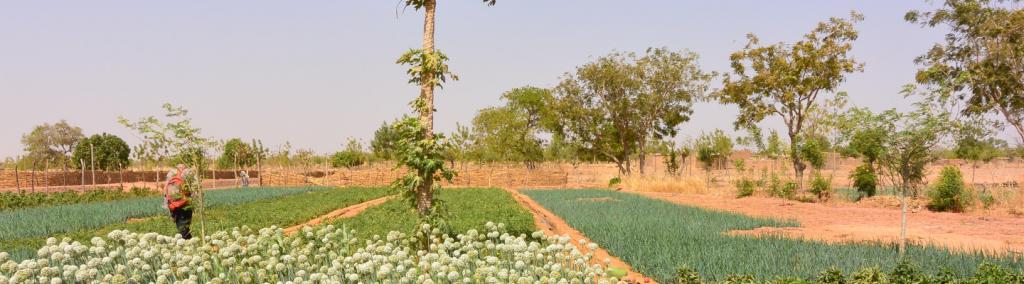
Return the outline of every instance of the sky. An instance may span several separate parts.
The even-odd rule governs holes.
[[[106,132],[123,137],[131,145],[140,141],[116,120],[120,115],[129,119],[162,114],[161,104],[168,102],[187,108],[204,135],[220,139],[236,137],[260,139],[272,149],[289,141],[294,148],[326,153],[340,150],[349,136],[367,143],[380,125],[410,112],[408,104],[418,93],[418,88],[407,83],[406,67],[394,63],[404,51],[421,46],[422,12],[402,8],[402,0],[320,1],[244,0],[230,1],[97,1],[0,0],[0,157],[23,154],[20,138],[36,125],[65,119],[90,134]],[[458,122],[467,126],[478,109],[502,104],[498,99],[502,92],[521,86],[553,87],[566,72],[612,51],[642,51],[650,46],[698,52],[701,66],[708,71],[728,71],[728,55],[744,46],[748,32],[769,43],[794,41],[830,17],[847,17],[852,9],[864,14],[866,19],[857,25],[860,35],[851,54],[865,65],[864,72],[850,75],[838,90],[849,92],[852,104],[873,109],[909,109],[911,103],[897,93],[902,85],[914,82],[914,58],[942,39],[943,31],[904,22],[903,15],[912,9],[933,10],[936,4],[922,1],[704,1],[502,0],[490,7],[476,0],[439,0],[435,44],[451,58],[449,65],[461,80],[447,83],[437,94],[436,129],[451,132]],[[680,126],[680,139],[718,128],[731,130],[736,108],[712,103],[697,103],[691,121]],[[767,120],[764,127],[782,128],[781,120]]]

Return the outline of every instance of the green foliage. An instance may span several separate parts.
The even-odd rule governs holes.
[[[46,123],[37,126],[29,133],[22,136],[21,141],[24,147],[25,152],[28,152],[28,157],[36,162],[36,168],[43,166],[39,164],[45,161],[64,163],[80,141],[84,138],[81,128],[68,124],[65,119],[53,124]]]
[[[782,277],[797,277],[808,279],[831,267],[850,272],[866,267],[879,267],[875,276],[868,277],[860,273],[864,279],[889,277],[882,269],[890,270],[898,264],[898,253],[893,245],[873,243],[826,243],[779,237],[767,237],[731,236],[726,233],[733,230],[747,230],[763,227],[779,227],[798,226],[793,222],[785,222],[687,206],[627,193],[605,190],[528,190],[524,193],[555,214],[561,217],[571,226],[644,274],[662,283],[674,283],[678,266],[687,265],[710,282],[723,280],[730,275],[751,275],[760,281]],[[1007,257],[991,257],[980,254],[966,254],[935,247],[909,246],[905,258],[929,273],[935,273],[946,267],[961,275],[973,275],[982,262],[992,262],[1007,269],[1018,270],[1024,268],[1024,262]],[[996,281],[987,283],[1016,283]]]
[[[703,133],[695,142],[694,147],[697,153],[697,160],[703,164],[706,170],[710,170],[714,165],[723,165],[728,159],[732,152],[732,140],[721,130],[716,129],[713,133]]]
[[[61,191],[50,193],[37,192],[29,193],[7,192],[0,192],[0,211],[34,207],[84,203],[103,201],[111,201],[139,197],[157,195],[158,193],[147,188],[132,187],[129,192],[119,189],[96,189],[83,192],[69,191]]]
[[[676,135],[677,127],[691,118],[693,101],[699,98],[707,89],[711,75],[701,71],[696,53],[685,51],[672,51],[665,48],[649,48],[643,55],[627,52],[615,52],[578,67],[573,73],[568,73],[552,91],[555,96],[552,113],[556,114],[552,129],[556,136],[560,136],[573,146],[579,156],[585,160],[592,159],[615,162],[619,167],[620,173],[629,174],[632,170],[624,163],[635,155],[646,153],[646,142]]]
[[[877,176],[873,167],[868,164],[862,164],[858,166],[851,172],[850,177],[853,181],[853,185],[862,196],[868,197],[876,195],[877,185]]]
[[[827,147],[824,143],[828,142],[820,138],[812,138],[810,139],[804,139],[800,149],[800,156],[804,159],[815,169],[819,170],[823,168],[825,164],[825,159],[824,152]]]
[[[817,283],[824,284],[846,284],[846,278],[842,270],[835,267],[829,267],[828,269],[823,271],[817,275],[815,279]]]
[[[544,159],[542,140],[538,137],[543,125],[551,125],[546,119],[552,119],[548,108],[553,99],[550,90],[527,86],[514,89],[503,94],[501,98],[507,102],[505,106],[481,109],[474,118],[472,130],[474,156],[478,160],[488,162],[501,161],[524,162],[529,166]]]
[[[828,200],[832,194],[831,179],[823,176],[819,173],[816,173],[811,181],[811,185],[808,191],[813,194],[820,200]]]
[[[224,143],[222,156],[217,160],[218,167],[223,168],[249,167],[256,165],[257,154],[253,146],[244,142],[238,138],[233,138]]]
[[[772,174],[766,184],[766,190],[769,195],[773,197],[788,199],[792,200],[796,197],[797,183],[790,181],[783,181],[777,174]]]
[[[608,187],[614,187],[621,184],[622,180],[621,177],[616,176],[616,177],[611,178],[608,183]]]
[[[359,141],[352,138],[349,139],[344,150],[336,153],[331,156],[331,163],[333,167],[338,168],[344,167],[345,168],[349,168],[359,166],[366,163],[368,154],[364,152],[362,145]]]
[[[479,229],[489,222],[502,223],[509,234],[515,236],[522,234],[529,235],[536,230],[532,215],[524,208],[518,204],[510,194],[501,189],[490,188],[486,189],[441,189],[436,197],[448,207],[444,226],[439,228],[443,233],[454,234],[458,232],[465,232],[471,229]],[[336,227],[345,227],[355,231],[358,237],[370,239],[374,236],[386,237],[389,232],[394,231],[411,234],[419,219],[415,210],[411,209],[400,200],[393,200],[371,208],[352,218],[339,219],[331,223]]]
[[[698,272],[695,270],[685,265],[684,265],[677,268],[674,283],[679,284],[702,284],[703,282]]]
[[[1024,11],[1017,5],[1018,1],[972,0],[942,0],[942,7],[929,12],[909,11],[904,18],[909,22],[928,27],[937,27],[945,32],[944,41],[936,44],[929,50],[915,60],[921,67],[916,76],[917,82],[931,86],[935,89],[930,95],[940,100],[955,99],[963,104],[962,112],[968,116],[983,117],[987,114],[995,114],[1003,117],[1006,122],[1013,125],[1018,134],[1024,139],[1024,96],[1020,96],[1024,90],[1024,38]]]
[[[370,145],[373,156],[377,158],[377,159],[390,160],[394,159],[395,153],[398,142],[401,138],[398,134],[394,132],[394,128],[385,122],[382,122],[382,125],[375,131],[373,140],[371,140]]]
[[[955,157],[968,160],[988,162],[997,157],[1005,155],[1003,154],[1002,149],[1008,148],[1006,141],[993,138],[982,140],[972,137],[963,137],[958,140],[954,150],[953,149]]]
[[[981,202],[983,206],[983,208],[988,209],[993,205],[995,205],[997,202],[995,198],[991,192],[987,191],[983,191],[978,193],[978,198]]]
[[[438,50],[429,51],[425,52],[421,49],[410,49],[402,55],[396,62],[397,64],[408,65],[411,67],[406,71],[410,78],[408,83],[418,85],[426,85],[434,87],[441,87],[449,78],[457,81],[458,77],[450,72],[447,64],[448,58],[445,54]],[[420,107],[414,107],[417,109],[423,109]]]
[[[403,191],[407,200],[416,207],[420,209],[420,214],[427,214],[431,206],[422,203],[416,195],[428,195],[432,196],[432,192],[439,188],[438,182],[442,180],[451,181],[455,175],[455,171],[446,167],[445,158],[446,150],[450,146],[444,136],[439,134],[427,137],[427,131],[416,118],[406,117],[393,125],[395,133],[401,138],[398,142],[396,149],[396,168],[403,166],[408,169],[407,173],[392,183],[392,187]]]
[[[150,160],[160,162],[173,157],[176,162],[188,163],[189,166],[196,165],[205,166],[205,162],[200,164],[205,156],[206,149],[214,145],[209,139],[201,136],[200,129],[192,126],[191,119],[187,116],[188,110],[166,103],[161,107],[167,112],[164,116],[167,120],[160,120],[153,116],[141,118],[134,122],[122,117],[117,118],[119,123],[137,132],[143,141],[139,149],[146,153],[141,155]],[[199,172],[206,168],[198,168]]]
[[[738,105],[740,113],[733,124],[737,129],[757,124],[770,116],[778,115],[785,122],[790,140],[797,141],[804,136],[804,125],[819,95],[833,93],[845,79],[846,74],[863,70],[861,65],[848,54],[859,34],[852,26],[864,18],[854,11],[848,19],[834,17],[820,24],[800,40],[790,44],[782,43],[761,46],[760,40],[753,34],[747,35],[748,43],[743,49],[730,54],[732,72],[724,75],[722,90],[712,95],[720,103]],[[804,165],[802,161],[803,155],[797,151],[798,143],[791,143],[790,155],[798,176],[802,173]]]
[[[938,179],[928,193],[929,199],[928,208],[934,211],[945,211],[960,212],[964,211],[971,202],[971,194],[964,184],[960,170],[956,167],[952,166],[946,166],[941,171]]]
[[[0,212],[0,240],[31,237],[42,237],[60,233],[99,228],[108,225],[123,222],[130,218],[135,218],[167,215],[167,209],[160,207],[164,196],[145,196],[143,197],[122,199],[118,200],[28,208]],[[244,203],[267,198],[272,198],[309,191],[313,188],[300,189],[278,188],[256,189],[231,189],[212,191],[205,195],[209,206],[219,206]]]
[[[668,153],[666,155],[667,158],[664,161],[666,169],[666,173],[670,175],[678,175],[681,166],[680,165],[679,157],[680,155],[680,150],[678,150],[673,147],[669,149]]]
[[[114,170],[121,169],[129,165],[130,147],[119,137],[106,133],[91,136],[80,141],[76,146],[72,155],[72,160],[77,162],[72,164],[77,168],[81,168],[81,161],[84,161],[86,168],[91,170],[91,159],[93,156],[91,151],[95,151],[94,155],[95,161],[95,166],[97,170]]]
[[[742,178],[736,181],[737,198],[752,196],[755,190],[756,184],[753,180],[751,180],[744,178]]]

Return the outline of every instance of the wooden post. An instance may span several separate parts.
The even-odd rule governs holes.
[[[44,174],[43,187],[45,190],[45,188],[49,187],[48,172],[48,168],[49,162],[48,160],[44,162]]]
[[[235,181],[235,188],[240,187],[240,182],[238,176],[238,162],[237,155],[233,155],[234,161],[234,167],[233,174]]]
[[[119,172],[119,179],[120,187],[123,192],[124,188],[124,183],[123,166],[120,161],[118,164]]]
[[[23,190],[21,188],[20,185],[20,180],[19,165],[20,159],[16,159],[15,162],[15,173],[16,187],[19,193]]]
[[[62,174],[63,186],[66,187],[68,186],[67,181],[67,157],[63,157],[62,162]]]
[[[95,162],[93,142],[91,140],[90,143],[90,151],[91,167],[91,171],[92,185],[94,189],[96,187],[96,183],[95,170],[96,172]]]
[[[261,168],[261,158],[262,154],[258,155],[257,156],[257,170],[259,177],[259,186],[262,187],[263,185],[263,180],[264,176],[262,171]]]
[[[33,169],[30,169],[31,176],[30,174],[31,180],[31,191],[34,193],[36,189],[36,177],[35,173],[36,173],[37,162],[33,159],[32,168]]]
[[[86,167],[85,166],[84,159],[80,159],[81,171],[81,179],[80,188],[83,192],[86,184],[85,181],[85,171]]]

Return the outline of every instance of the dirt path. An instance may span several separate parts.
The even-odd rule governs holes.
[[[306,226],[313,227],[328,221],[340,218],[348,218],[353,217],[370,208],[379,205],[396,197],[395,195],[391,195],[367,201],[336,210],[310,220],[304,223],[286,228],[283,232],[287,235],[294,234]]]
[[[625,268],[628,272],[627,276],[623,280],[634,283],[658,283],[652,279],[646,277],[632,269],[630,265],[624,262],[620,259],[610,254],[602,248],[592,251],[586,247],[580,245],[577,241],[582,239],[589,243],[591,241],[580,232],[574,229],[563,220],[543,207],[527,196],[516,190],[506,188],[505,190],[512,194],[516,201],[532,213],[535,222],[535,226],[549,236],[556,235],[558,236],[567,235],[574,240],[571,243],[584,253],[589,252],[593,253],[592,263],[600,263],[607,259],[611,260],[609,267]]]
[[[681,204],[739,213],[751,216],[796,220],[802,225],[796,228],[760,228],[747,231],[731,232],[735,234],[779,234],[784,236],[830,242],[855,242],[874,241],[893,242],[898,241],[900,222],[898,209],[880,208],[865,208],[847,204],[830,204],[804,203],[773,198],[749,197],[740,199],[707,195],[639,192],[633,193]],[[935,212],[924,210],[916,210],[908,214],[908,237],[914,243],[936,245],[962,251],[980,251],[994,254],[1024,256],[1024,218],[1017,217]]]

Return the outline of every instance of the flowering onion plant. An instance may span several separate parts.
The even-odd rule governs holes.
[[[285,236],[282,229],[275,227],[261,229],[256,232],[246,227],[217,232],[208,236],[204,245],[197,239],[188,240],[151,233],[136,233],[125,231],[113,231],[104,238],[96,237],[88,244],[50,238],[38,252],[38,258],[16,262],[9,259],[7,254],[0,252],[0,283],[265,283],[615,283],[619,280],[608,276],[603,265],[591,263],[592,255],[578,250],[569,237],[546,237],[538,231],[531,238],[525,235],[513,236],[504,232],[504,224],[487,223],[486,234],[472,230],[451,238],[426,224],[422,229],[432,232],[428,248],[414,250],[415,239],[398,232],[366,240],[352,237],[353,231],[327,226],[316,228],[307,227],[293,236]],[[591,248],[596,248],[596,244],[579,242]]]

